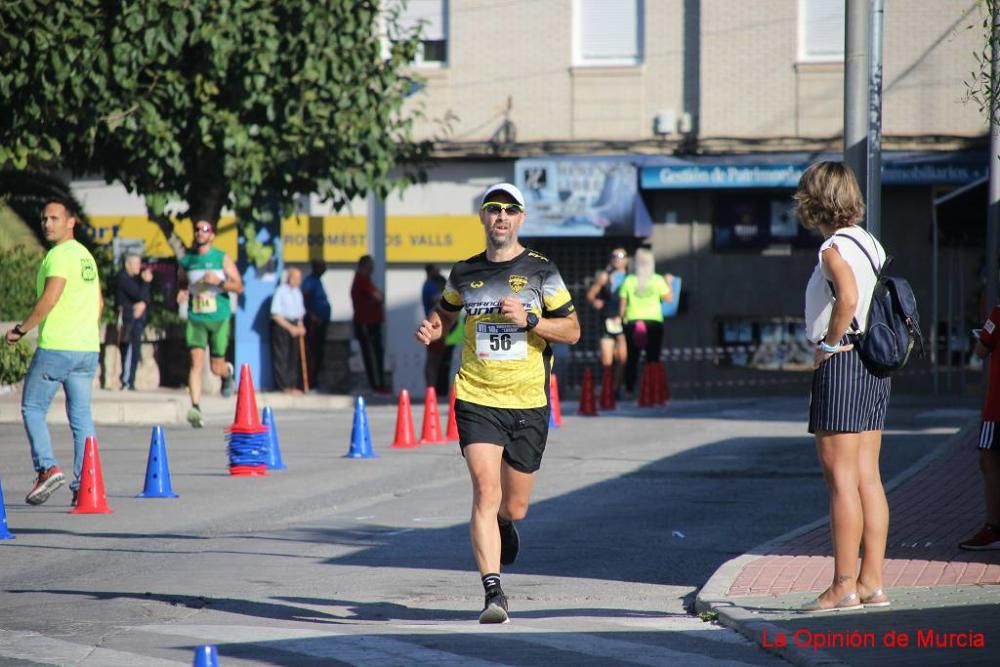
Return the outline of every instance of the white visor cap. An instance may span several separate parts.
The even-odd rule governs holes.
[[[521,192],[515,185],[506,182],[493,185],[487,188],[484,192],[481,202],[481,206],[487,202],[490,194],[501,191],[511,195],[520,206],[525,207],[525,200]]]

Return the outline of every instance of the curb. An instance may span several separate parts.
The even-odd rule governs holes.
[[[185,423],[190,401],[186,392],[142,392],[132,393],[109,390],[95,390],[91,402],[92,415],[95,425],[140,425]],[[258,407],[269,406],[278,410],[324,411],[353,409],[353,395],[290,395],[282,393],[258,392],[256,396]],[[22,423],[19,392],[11,392],[0,397],[0,424]],[[237,399],[214,396],[203,396],[201,403],[203,414],[213,416],[231,416]],[[58,393],[53,401],[46,419],[48,424],[64,425],[68,423],[65,413],[65,397]]]
[[[746,565],[768,553],[775,547],[827,523],[829,517],[822,517],[754,547],[748,552],[727,561],[719,567],[697,593],[695,601],[696,613],[715,612],[720,623],[735,630],[767,652],[777,655],[793,664],[806,666],[821,665],[838,666],[847,665],[823,651],[807,650],[790,645],[786,647],[763,647],[759,640],[765,630],[775,636],[782,632],[778,626],[759,618],[756,614],[741,607],[726,595],[733,581]],[[982,419],[978,417],[971,420],[944,443],[926,454],[887,483],[885,487],[887,493],[896,489],[956,445],[978,431]]]

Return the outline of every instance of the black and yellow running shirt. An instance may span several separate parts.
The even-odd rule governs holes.
[[[458,399],[485,406],[501,408],[538,408],[548,405],[548,380],[552,359],[552,351],[547,341],[536,334],[512,323],[500,311],[500,300],[506,296],[515,296],[521,300],[526,310],[540,317],[564,317],[575,311],[571,297],[555,265],[539,253],[526,249],[518,257],[505,262],[489,262],[483,253],[454,265],[442,296],[441,307],[450,312],[466,309],[461,367],[456,378],[456,395]]]

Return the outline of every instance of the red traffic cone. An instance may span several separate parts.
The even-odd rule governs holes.
[[[267,427],[263,426],[259,417],[251,372],[249,364],[243,363],[241,367],[236,410],[233,424],[226,429],[230,432],[243,433],[261,433],[267,431]]]
[[[99,452],[96,437],[88,436],[85,442],[85,449],[82,468],[80,485],[78,490],[77,503],[70,513],[74,514],[89,513],[112,513],[107,501]]]
[[[460,438],[458,431],[457,422],[455,411],[456,392],[454,383],[452,384],[450,389],[449,404],[449,410],[447,424],[446,440],[451,441],[458,441]]]
[[[584,373],[578,414],[582,416],[596,416],[598,415],[594,392],[592,370],[588,367],[584,369]]]
[[[616,404],[614,386],[614,378],[613,365],[603,366],[602,386],[600,402],[599,406],[601,410],[616,410]]]
[[[561,404],[559,394],[559,388],[556,374],[552,373],[550,377],[550,415],[552,423],[557,427],[561,427],[563,422],[561,414]]]
[[[656,390],[655,401],[657,405],[666,405],[670,399],[670,393],[665,364],[662,360],[656,364]]]
[[[420,443],[416,442],[409,394],[407,390],[403,389],[400,393],[398,407],[395,438],[391,448],[411,448],[418,447]]]
[[[444,444],[445,440],[442,435],[436,394],[436,390],[432,385],[426,388],[425,399],[425,407],[424,411],[420,444]]]
[[[655,401],[655,378],[653,364],[648,362],[644,362],[640,387],[638,407],[650,407],[654,405]]]

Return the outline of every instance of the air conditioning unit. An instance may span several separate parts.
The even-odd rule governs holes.
[[[657,113],[654,117],[653,128],[655,134],[665,136],[675,134],[677,121],[675,112],[671,109]]]

